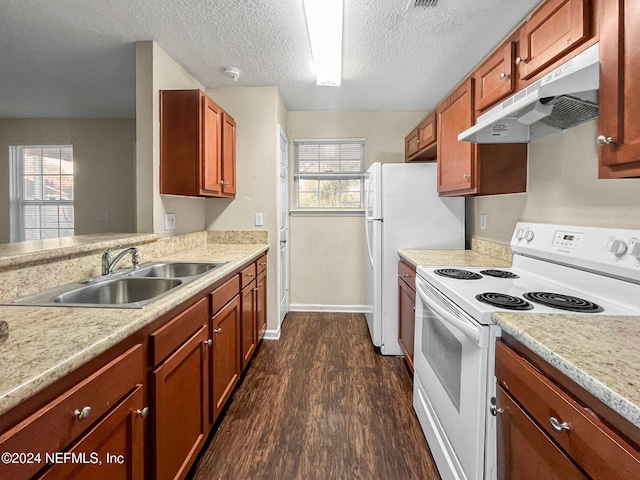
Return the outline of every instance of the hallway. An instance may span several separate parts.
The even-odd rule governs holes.
[[[280,341],[263,341],[216,432],[204,449],[189,478],[196,480],[223,479],[336,480],[341,479],[435,480],[439,478],[412,406],[411,380],[402,358],[382,356],[376,353],[370,341],[364,315],[355,314],[318,313],[289,313],[283,325]]]

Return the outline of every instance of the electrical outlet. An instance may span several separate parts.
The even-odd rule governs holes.
[[[175,230],[176,226],[176,214],[174,213],[165,213],[165,229],[166,231],[171,230]]]
[[[98,221],[103,222],[109,221],[108,220],[108,212],[106,211],[102,211],[98,212]]]
[[[254,224],[256,226],[263,226],[264,219],[263,217],[263,213],[255,213]]]
[[[480,229],[486,229],[487,221],[487,215],[485,214],[480,214]]]

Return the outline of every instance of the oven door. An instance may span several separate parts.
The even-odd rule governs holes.
[[[479,324],[419,276],[416,280],[416,293],[414,400],[414,406],[442,479],[482,479],[484,475],[485,424],[486,420],[490,328]]]

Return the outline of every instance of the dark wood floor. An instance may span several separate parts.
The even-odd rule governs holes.
[[[376,352],[371,344],[364,316],[355,314],[290,313],[285,320],[280,341],[264,341],[252,362],[242,383],[235,393],[223,419],[190,475],[194,480],[211,479],[273,479],[286,480],[373,479],[430,480],[439,478],[412,406],[412,383],[402,358],[382,356]]]

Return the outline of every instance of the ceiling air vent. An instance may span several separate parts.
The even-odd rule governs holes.
[[[434,7],[438,4],[438,0],[409,0],[409,2],[407,6],[407,10],[412,4],[414,8],[422,7],[425,8],[430,7]]]

